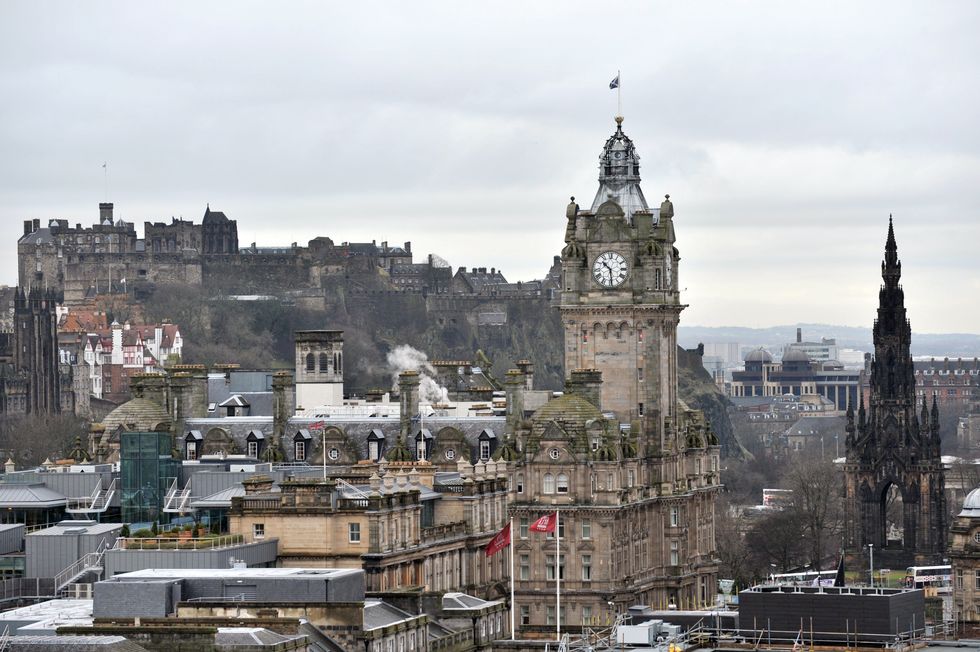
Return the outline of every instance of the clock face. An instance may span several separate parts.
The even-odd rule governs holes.
[[[594,262],[592,271],[594,280],[600,285],[606,287],[615,287],[620,285],[626,280],[628,272],[628,266],[626,261],[623,256],[615,252],[606,252],[599,255]]]
[[[622,153],[621,151],[617,151],[614,153],[614,157],[617,159],[621,159],[622,157]]]

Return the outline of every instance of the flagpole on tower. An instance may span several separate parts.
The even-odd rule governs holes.
[[[555,568],[556,584],[556,624],[557,640],[561,642],[561,626],[560,595],[561,573],[560,546],[560,520],[559,511],[555,510],[555,528],[556,550]]]
[[[617,69],[617,96],[618,110],[617,115],[622,117],[621,98],[621,72]]]
[[[510,545],[510,574],[511,584],[510,588],[511,606],[510,612],[511,628],[511,641],[515,640],[515,595],[514,554],[514,546]],[[511,535],[512,537],[513,527],[513,517],[511,516],[509,523]]]
[[[103,201],[108,202],[108,189],[107,162],[104,162],[102,167],[104,171],[104,193],[105,197]]]

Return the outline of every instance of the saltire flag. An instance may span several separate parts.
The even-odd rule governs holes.
[[[489,557],[509,546],[511,542],[511,526],[509,522],[506,526],[503,527],[487,545],[485,549],[486,556]]]
[[[557,524],[558,514],[559,513],[555,512],[541,517],[532,523],[529,529],[536,532],[554,532]]]
[[[615,89],[619,87],[620,83],[620,76],[618,73],[617,76],[610,82],[609,87],[611,89]]]
[[[845,586],[845,577],[844,560],[844,556],[842,552],[840,559],[835,578],[833,586],[837,587],[841,587]]]

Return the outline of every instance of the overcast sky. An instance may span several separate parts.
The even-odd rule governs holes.
[[[138,224],[181,216],[199,221],[207,203],[238,221],[240,244],[283,245],[325,235],[338,241],[412,241],[417,260],[430,251],[457,265],[499,267],[510,281],[541,277],[561,247],[569,194],[589,205],[597,187],[597,156],[615,125],[616,95],[607,84],[622,69],[624,129],[639,148],[644,193],[654,206],[668,191],[674,201],[686,324],[755,326],[805,321],[869,326],[874,317],[888,214],[894,214],[912,330],[923,332],[980,332],[980,126],[980,2],[554,2],[412,2],[395,3],[5,2],[0,5],[0,243],[0,283],[15,283],[15,243],[25,218],[60,218],[91,225],[105,194],[102,161],[109,161],[109,195],[118,216]]]

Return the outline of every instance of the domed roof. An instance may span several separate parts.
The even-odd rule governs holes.
[[[772,363],[772,357],[770,353],[763,348],[760,347],[759,349],[751,351],[745,358],[745,362],[755,362]]]
[[[113,432],[121,426],[126,431],[145,431],[168,430],[172,424],[170,417],[162,406],[146,398],[135,398],[113,409],[101,422],[107,432]]]
[[[980,487],[979,487],[972,490],[967,496],[964,501],[962,510],[957,516],[964,517],[980,517]]]
[[[782,362],[810,362],[810,357],[802,350],[793,348],[787,351],[783,354]]]

